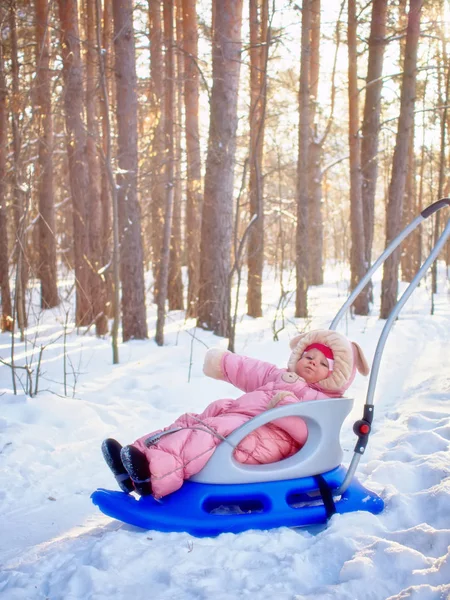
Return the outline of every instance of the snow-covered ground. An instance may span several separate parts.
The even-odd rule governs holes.
[[[27,345],[16,339],[15,360],[20,365],[33,354],[35,372],[39,349],[44,345],[37,397],[26,396],[19,383],[18,394],[13,395],[11,369],[0,364],[0,597],[5,600],[140,599],[172,600],[299,599],[406,599],[433,600],[450,598],[450,308],[448,284],[441,280],[434,316],[430,316],[429,284],[423,284],[408,302],[387,341],[375,395],[375,416],[373,432],[357,473],[362,483],[382,496],[387,506],[378,517],[364,512],[333,516],[327,528],[320,531],[285,528],[198,539],[184,533],[145,531],[116,522],[101,514],[89,498],[96,487],[116,488],[100,453],[101,440],[112,436],[125,444],[150,431],[169,424],[183,411],[199,412],[212,400],[240,395],[231,385],[206,378],[201,372],[206,347],[226,347],[226,340],[197,329],[178,312],[167,315],[166,345],[160,349],[154,342],[155,310],[151,304],[148,313],[150,339],[120,345],[120,365],[113,366],[110,340],[98,340],[92,331],[79,335],[69,331],[66,339],[61,335],[66,318],[62,308],[47,312],[28,332]],[[328,271],[325,285],[311,289],[309,304],[312,317],[307,324],[293,317],[292,302],[285,311],[286,324],[275,343],[271,330],[280,291],[270,274],[265,283],[265,317],[256,320],[240,315],[235,351],[285,366],[290,352],[288,341],[301,328],[327,327],[346,297],[346,274],[337,269]],[[373,355],[383,326],[375,307],[371,316],[345,320],[338,329],[360,344],[370,360]],[[344,425],[341,438],[347,464],[355,443],[351,422],[361,416],[368,380],[358,376],[351,389],[356,406]],[[0,334],[0,359],[10,361],[10,334]]]

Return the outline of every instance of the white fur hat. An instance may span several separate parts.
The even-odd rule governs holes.
[[[333,369],[329,374],[327,378],[319,382],[318,386],[326,392],[335,392],[346,389],[353,379],[355,374],[356,369],[363,375],[369,374],[369,368],[362,350],[358,344],[354,342],[350,342],[344,335],[332,330],[314,330],[307,333],[296,336],[290,342],[290,347],[293,350],[288,362],[288,371],[295,372],[296,366],[298,361],[302,356],[306,348],[312,344],[317,343],[323,344],[329,347],[333,353],[334,362]]]

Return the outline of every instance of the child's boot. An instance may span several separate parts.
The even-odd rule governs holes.
[[[140,450],[133,446],[124,446],[121,451],[121,459],[126,470],[130,476],[135,488],[136,492],[142,496],[147,496],[152,494],[152,489],[150,481],[150,476],[149,465],[144,453],[143,454]]]
[[[121,456],[120,455],[122,448],[121,444],[114,439],[108,438],[102,442],[102,451],[104,459],[114,475],[119,486],[126,494],[134,491],[134,486],[132,481],[122,462]]]

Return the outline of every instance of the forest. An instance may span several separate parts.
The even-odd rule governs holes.
[[[450,8],[447,0],[375,0],[371,2],[322,0],[47,0],[2,0],[0,11],[0,258],[1,330],[26,338],[30,319],[73,298],[74,316],[66,314],[66,323],[81,333],[92,330],[99,336],[112,336],[114,362],[118,361],[117,342],[152,337],[162,346],[169,311],[180,310],[198,326],[227,338],[233,350],[239,287],[246,287],[246,315],[256,318],[263,316],[262,282],[269,272],[279,290],[279,310],[295,298],[295,318],[308,318],[308,289],[323,283],[327,264],[350,269],[350,286],[353,290],[378,254],[426,206],[450,193],[448,134],[450,123]],[[443,218],[438,213],[386,260],[382,281],[380,317],[386,318],[395,304],[400,281],[410,281],[442,230]],[[372,285],[368,285],[352,306],[353,314],[368,315],[374,301]],[[146,312],[150,301],[157,305],[156,327],[149,332]],[[441,258],[450,265],[450,247],[448,243]]]

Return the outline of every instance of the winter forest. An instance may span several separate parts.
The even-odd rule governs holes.
[[[235,600],[239,598],[290,600],[442,600],[450,597],[450,385],[448,355],[450,323],[450,240],[446,243],[397,319],[394,307],[450,226],[448,199],[405,238],[375,274],[371,269],[387,246],[430,205],[450,195],[450,0],[0,0],[0,596],[6,600],[148,600]],[[369,378],[357,373],[347,399],[355,402],[340,432],[332,421],[346,467],[355,456],[355,422],[362,418],[365,392],[378,377],[374,421],[355,478],[385,502],[379,515],[362,510],[333,515],[323,527],[277,526],[198,538],[182,530],[165,532],[128,525],[102,513],[91,499],[97,488],[120,490],[102,455],[102,441],[112,437],[123,445],[166,426],[188,412],[199,415],[212,401],[240,397],[238,388],[205,373],[203,365],[208,349],[224,350],[286,368],[292,340],[301,333],[326,328],[353,290],[363,288],[340,324],[344,335],[361,346],[372,368]],[[388,326],[393,325],[378,375],[378,343]],[[177,511],[183,519],[190,508],[188,501]]]
[[[261,317],[263,269],[270,266],[276,274],[290,272],[288,287],[278,275],[280,311],[288,299],[295,298],[295,317],[308,317],[308,288],[323,283],[324,264],[350,264],[352,289],[366,272],[374,256],[427,205],[448,193],[449,63],[450,10],[448,2],[411,0],[360,2],[239,0],[227,2],[102,0],[7,0],[1,5],[0,106],[0,270],[2,328],[26,337],[30,313],[37,310],[30,300],[32,290],[39,290],[42,312],[72,297],[77,310],[66,324],[81,333],[93,328],[98,336],[112,335],[114,360],[118,361],[117,341],[153,337],[162,346],[167,315],[181,309],[201,327],[228,338],[232,350],[236,326],[236,286],[246,285],[246,314]],[[381,317],[385,319],[395,302],[399,280],[409,281],[443,226],[439,214],[386,262],[381,289]],[[355,314],[367,315],[374,298],[369,284],[352,307]],[[147,331],[146,302],[157,305],[156,331]],[[450,253],[448,244],[444,258],[449,263]]]

